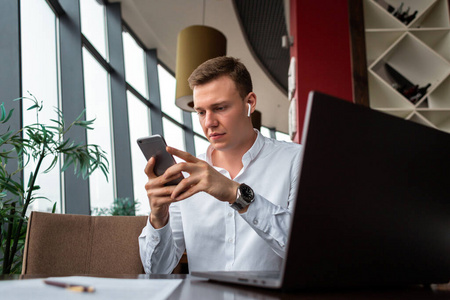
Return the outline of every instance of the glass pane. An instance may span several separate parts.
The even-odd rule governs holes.
[[[83,50],[83,56],[84,78],[85,89],[86,115],[87,120],[95,119],[92,130],[87,130],[87,139],[89,144],[95,144],[100,146],[106,153],[110,165],[108,179],[107,181],[101,170],[96,170],[89,178],[90,197],[91,205],[91,210],[95,208],[109,208],[114,200],[114,172],[112,156],[112,140],[109,93],[108,82],[108,74],[84,47]]]
[[[146,75],[145,66],[144,53],[143,49],[139,46],[129,33],[123,32],[124,57],[125,63],[125,71],[126,81],[144,97],[148,98],[148,93],[146,81]]]
[[[195,148],[197,156],[200,154],[206,153],[207,149],[209,145],[209,143],[208,141],[201,138],[197,136],[194,136],[194,140]]]
[[[136,210],[136,215],[149,215],[150,209],[148,199],[146,194],[145,185],[147,181],[147,177],[144,171],[146,160],[136,142],[138,138],[151,135],[150,124],[150,112],[147,106],[144,104],[131,93],[127,92],[128,113],[129,117],[130,139],[132,163],[134,197],[140,203]]]
[[[107,59],[106,42],[106,33],[105,10],[104,6],[95,0],[80,0],[81,29],[84,35],[104,58]]]
[[[201,135],[201,136],[205,136],[199,120],[198,115],[196,112],[192,112],[194,113],[191,113],[193,128],[194,132],[195,132]]]
[[[262,126],[261,127],[260,131],[263,136],[270,138],[271,136],[270,130],[266,127]]]
[[[288,134],[283,133],[278,131],[276,131],[275,136],[276,134],[276,139],[279,140],[290,142],[292,142],[292,141]]]
[[[183,123],[182,114],[182,110],[175,105],[175,97],[176,81],[174,77],[162,67],[163,66],[158,65],[158,71],[160,91],[161,99],[161,103],[162,111],[180,123]]]
[[[184,137],[184,133],[181,127],[180,127],[166,118],[163,118],[163,122],[164,138],[168,146],[169,146],[185,151]],[[176,161],[180,161],[176,156],[175,158]]]
[[[27,0],[21,0],[21,12],[22,76],[23,96],[30,97],[28,91],[36,97],[39,101],[43,101],[44,106],[37,118],[36,114],[36,110],[28,111],[27,108],[31,106],[32,102],[28,100],[24,100],[23,105],[23,121],[24,125],[34,124],[38,121],[44,124],[54,126],[55,124],[49,120],[59,118],[55,112],[55,107],[58,107],[58,84],[57,61],[56,28],[56,16],[45,1]],[[61,185],[60,166],[59,162],[51,172],[43,174],[43,171],[51,164],[53,157],[47,156],[44,160],[37,178],[36,184],[42,188],[34,194],[37,196],[43,196],[50,200],[39,199],[29,205],[29,211],[33,210],[46,211],[51,211],[53,204],[57,202],[57,212],[61,212]],[[28,182],[30,172],[34,172],[36,165],[32,161],[24,171],[24,183]]]

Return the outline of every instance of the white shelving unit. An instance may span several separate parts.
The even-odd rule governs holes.
[[[412,121],[445,131],[450,133],[450,21],[448,0],[364,0],[364,10],[366,41],[366,51],[368,70],[369,95],[370,107]],[[416,102],[412,102],[395,88],[395,81],[386,69],[386,63],[392,67],[410,82],[421,87],[431,84],[426,93]],[[403,11],[409,9],[410,14],[417,10],[416,16],[407,26],[386,9],[386,3],[397,10],[403,2]]]

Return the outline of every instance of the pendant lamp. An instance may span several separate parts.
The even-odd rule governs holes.
[[[190,88],[187,80],[193,71],[201,64],[207,60],[220,56],[226,55],[226,37],[219,31],[211,27],[200,25],[196,25],[185,28],[178,35],[177,47],[176,66],[176,105],[183,110],[193,112],[193,94]]]

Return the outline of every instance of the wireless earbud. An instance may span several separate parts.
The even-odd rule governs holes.
[[[250,117],[251,113],[251,106],[252,105],[248,104],[249,107],[248,112],[248,117]]]

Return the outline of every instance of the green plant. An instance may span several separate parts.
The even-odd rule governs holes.
[[[107,178],[109,164],[104,152],[98,145],[75,143],[65,136],[73,128],[77,126],[91,131],[94,120],[82,120],[85,110],[71,123],[66,125],[61,110],[54,108],[58,118],[50,120],[50,125],[39,123],[39,118],[35,124],[24,126],[16,131],[5,125],[12,115],[13,110],[6,112],[3,102],[0,106],[0,166],[0,245],[1,251],[0,264],[1,274],[17,273],[21,271],[22,256],[28,218],[26,214],[28,207],[34,200],[47,198],[35,194],[40,188],[35,181],[41,172],[48,172],[56,166],[59,157],[63,158],[61,173],[73,165],[74,173],[85,179],[96,169],[100,169]],[[44,105],[30,93],[30,97],[24,97],[13,100],[31,100],[32,104],[27,110],[36,110],[37,118]],[[27,183],[23,182],[22,175],[24,169],[32,160],[35,164]],[[50,164],[44,166],[43,160],[47,157],[53,158]]]
[[[102,216],[106,216],[110,215],[115,216],[134,216],[136,211],[136,209],[139,205],[138,201],[136,200],[131,201],[128,197],[124,198],[116,198],[110,208],[94,208],[92,212],[92,215]]]

